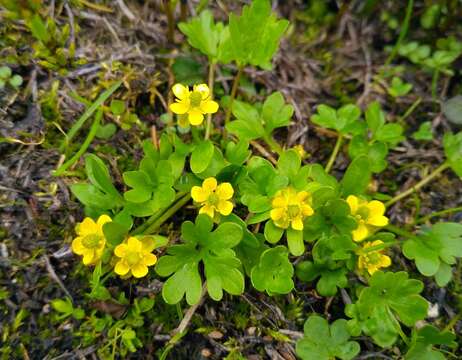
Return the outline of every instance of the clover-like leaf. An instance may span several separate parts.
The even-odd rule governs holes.
[[[350,134],[354,135],[363,133],[365,128],[364,122],[360,121],[361,111],[359,107],[352,104],[348,104],[343,106],[337,110],[327,105],[322,104],[317,107],[317,113],[311,116],[311,121],[320,126],[331,129],[336,130],[343,135]]]
[[[304,261],[296,265],[296,274],[299,279],[306,282],[310,282],[319,277],[316,285],[316,289],[321,296],[334,296],[337,292],[339,288],[344,288],[348,285],[347,270],[345,267],[341,267],[330,269],[326,264],[318,264],[308,261]]]
[[[448,223],[437,223],[430,228],[419,235],[406,241],[403,246],[403,254],[408,258],[415,261],[417,267],[420,273],[426,276],[434,276],[441,271],[446,271],[449,264],[449,276],[441,276],[444,274],[440,274],[436,278],[439,286],[445,286],[451,278],[451,274],[450,265],[455,264],[456,258],[462,256],[462,225],[457,223]]]
[[[349,360],[354,358],[360,352],[360,345],[355,341],[349,341],[350,335],[347,326],[347,321],[344,319],[339,319],[335,321],[329,326],[328,322],[323,318],[317,315],[311,315],[306,321],[304,325],[304,337],[297,341],[296,348],[297,355],[304,360],[327,360],[336,359]]]
[[[237,120],[232,121],[226,125],[226,129],[231,133],[236,135],[242,141],[250,141],[259,138],[263,137],[265,135],[265,131],[261,122],[260,117],[259,111],[251,105],[247,103],[235,100],[232,105],[232,112],[236,119]]]
[[[439,351],[435,349],[435,345],[444,345],[455,349],[457,345],[454,334],[448,331],[442,331],[431,325],[427,325],[422,328],[413,332],[413,342],[404,358],[406,360],[443,360],[447,358]]]
[[[219,45],[223,28],[223,23],[214,23],[213,14],[208,10],[204,10],[200,15],[192,19],[186,23],[183,22],[178,24],[179,29],[185,34],[190,45],[199,50],[213,61],[217,60],[219,56]]]
[[[421,140],[428,141],[433,139],[432,124],[430,121],[426,121],[428,122],[424,122],[420,125],[418,130],[412,134],[412,137],[416,140]]]
[[[288,249],[284,246],[278,246],[265,251],[261,254],[259,264],[252,269],[251,274],[251,280],[254,287],[260,291],[266,291],[269,295],[278,294],[287,294],[294,288],[294,284],[292,278],[294,272],[293,267],[288,258]]]
[[[351,329],[359,330],[372,337],[375,343],[383,347],[391,346],[396,340],[400,329],[400,322],[410,327],[414,326],[417,321],[424,319],[427,313],[428,305],[427,301],[418,294],[423,290],[423,284],[420,280],[409,279],[407,272],[386,272],[376,271],[370,279],[369,286],[362,290],[356,303],[346,306],[346,314],[353,319],[348,322]]]
[[[294,110],[293,105],[285,104],[283,96],[280,92],[275,92],[268,97],[265,101],[262,108],[262,117],[264,121],[264,125],[266,133],[270,135],[272,131],[276,128],[288,126],[290,124],[290,120],[293,114]]]
[[[242,227],[236,223],[228,222],[222,223],[213,231],[213,221],[209,216],[202,214],[197,217],[195,223],[188,221],[184,222],[181,229],[183,241],[186,243],[169,247],[166,255],[160,258],[156,266],[156,272],[161,276],[170,276],[164,285],[162,293],[165,301],[170,304],[178,303],[186,293],[187,303],[191,305],[199,301],[202,284],[202,280],[199,274],[199,263],[203,262],[205,275],[207,282],[207,290],[211,298],[219,301],[223,295],[223,290],[234,295],[241,294],[244,290],[244,277],[240,270],[241,264],[232,248],[239,244],[243,235]],[[190,280],[192,288],[187,287]]]
[[[443,143],[444,149],[448,164],[449,164],[454,172],[460,177],[462,177],[462,131],[454,135],[454,134],[450,133],[446,133],[443,138]]]
[[[225,63],[235,61],[241,66],[251,65],[258,66],[267,70],[271,69],[271,60],[278,47],[279,42],[289,23],[286,19],[278,20],[274,14],[272,14],[270,1],[266,0],[254,0],[250,6],[244,6],[241,16],[230,14],[229,21],[229,30],[223,34],[223,40],[220,46],[220,60]]]

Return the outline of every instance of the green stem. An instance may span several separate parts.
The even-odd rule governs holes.
[[[455,324],[460,320],[462,316],[462,312],[459,312],[457,315],[452,318],[448,324],[443,330],[444,331],[451,331]]]
[[[334,164],[339,151],[343,142],[343,136],[344,135],[340,134],[338,136],[333,150],[327,164],[325,168],[326,173],[329,173],[331,169]]]
[[[430,219],[434,217],[438,217],[443,215],[448,214],[459,211],[462,211],[462,206],[460,207],[456,207],[443,210],[436,212],[434,212],[428,215],[417,220],[416,223],[419,224],[424,223]]]
[[[394,225],[390,224],[388,224],[384,229],[394,233],[403,237],[409,238],[413,238],[415,236],[412,233],[402,229]]]
[[[266,136],[262,138],[266,143],[271,149],[271,150],[279,155],[281,155],[283,151],[282,147],[270,136]]]
[[[244,66],[240,66],[239,65],[237,74],[235,76],[232,87],[231,91],[230,98],[227,109],[226,108],[225,121],[225,126],[227,125],[230,119],[231,115],[232,108],[233,102],[236,96],[239,83],[243,70]],[[225,129],[223,137],[226,138],[226,129]]]
[[[428,183],[449,167],[449,164],[445,162],[438,167],[432,172],[420,181],[415,185],[403,192],[398,194],[395,196],[385,204],[386,208],[393,204],[408,196],[417,191]]]
[[[181,208],[191,199],[191,196],[188,192],[185,196],[180,199],[173,205],[168,209],[155,221],[146,229],[145,229],[143,233],[144,235],[148,235],[156,232],[165,221],[166,221],[172,216]]]
[[[95,116],[95,119],[84,142],[80,148],[75,154],[75,155],[62,165],[56,170],[52,172],[52,176],[60,176],[83,155],[91,143],[95,136],[102,118],[103,114],[102,108],[100,109]]]
[[[210,93],[210,99],[213,100],[214,82],[214,76],[215,68],[216,64],[209,59],[209,66],[208,81],[208,85]],[[208,140],[212,131],[212,121],[211,123],[212,114],[208,114],[207,116],[207,120],[205,136],[205,140]]]
[[[387,59],[385,63],[385,66],[389,65],[392,62],[396,55],[402,42],[404,39],[408,31],[409,27],[410,20],[412,13],[413,8],[414,0],[409,0],[407,6],[405,16],[400,32],[398,39],[392,51]]]
[[[437,95],[437,87],[438,83],[439,75],[440,74],[439,69],[435,69],[432,76],[431,91],[433,101],[436,101]]]
[[[399,118],[399,121],[402,122],[409,116],[412,114],[412,113],[420,103],[421,103],[422,99],[420,96],[406,111],[403,115],[403,116]]]

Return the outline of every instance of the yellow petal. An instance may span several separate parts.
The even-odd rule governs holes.
[[[369,217],[368,216],[367,223],[374,226],[382,227],[388,225],[388,218],[384,216],[380,216],[381,215],[377,216]]]
[[[286,212],[285,209],[280,207],[281,208],[275,208],[270,211],[270,216],[273,221],[276,221],[284,217]]]
[[[141,252],[142,250],[142,244],[137,238],[133,237],[129,237],[127,243],[127,250],[135,252]]]
[[[191,190],[191,196],[194,201],[197,202],[201,203],[206,201],[208,198],[210,194],[210,191],[206,190],[199,186],[193,186]]]
[[[81,222],[81,223],[77,225],[76,230],[77,234],[81,236],[84,236],[97,233],[98,228],[96,224],[91,218],[87,217]]]
[[[200,107],[200,108],[203,113],[210,114],[216,113],[218,110],[219,106],[217,102],[210,100],[205,100],[201,102]]]
[[[378,269],[379,268],[375,265],[369,265],[368,264],[367,269],[370,275],[373,275]]]
[[[113,220],[107,215],[102,215],[98,218],[97,223],[97,225],[101,227],[102,227],[105,223],[110,222]]]
[[[379,265],[381,267],[389,267],[391,264],[391,259],[390,257],[386,255],[382,255],[381,258]]]
[[[305,204],[301,206],[302,214],[305,216],[310,216],[314,214],[314,210],[311,207],[311,206]]]
[[[183,101],[179,102],[171,103],[169,107],[172,112],[179,115],[187,113],[190,107],[188,102],[184,102]]]
[[[124,260],[121,260],[117,262],[114,268],[114,272],[119,275],[123,276],[127,274],[128,273],[130,269],[128,265]]]
[[[144,264],[148,266],[154,265],[157,261],[157,257],[153,254],[151,253],[147,253],[149,254],[144,255],[143,260]]]
[[[365,249],[367,247],[375,246],[383,244],[383,241],[379,240],[376,240],[371,243],[368,243],[364,245]]]
[[[188,119],[191,125],[196,126],[202,124],[204,117],[202,113],[200,111],[196,110],[189,110],[188,115]]]
[[[352,214],[354,214],[357,212],[358,208],[358,199],[356,196],[350,195],[349,195],[346,200],[350,208]]]
[[[369,210],[369,217],[374,217],[383,215],[385,212],[385,205],[381,202],[376,200],[372,200],[374,201],[371,201],[366,205]]]
[[[364,269],[365,265],[364,263],[364,259],[363,256],[359,256],[358,261],[358,269],[360,270]]]
[[[232,198],[234,193],[234,190],[231,184],[227,182],[226,182],[219,185],[218,186],[215,192],[219,199],[224,200],[228,200]]]
[[[295,230],[303,230],[304,227],[302,219],[299,215],[298,217],[292,219],[291,224],[292,228]]]
[[[114,250],[114,254],[118,257],[123,258],[125,256],[127,249],[127,245],[125,244],[120,244],[116,246]]]
[[[83,254],[83,260],[82,260],[84,265],[89,265],[93,263],[93,262],[97,260],[97,258],[95,258],[95,251],[92,249],[86,249]]]
[[[137,263],[139,264],[135,264],[132,268],[131,266],[131,271],[132,275],[136,278],[140,278],[145,276],[148,272],[148,268],[145,264],[141,263]]]
[[[281,196],[277,196],[273,198],[272,203],[272,207],[275,208],[282,208],[288,205],[286,197]]]
[[[215,214],[214,207],[207,204],[200,208],[199,213],[200,214],[206,214],[212,218],[214,217],[214,212]]]
[[[140,240],[142,244],[142,251],[145,253],[149,253],[153,251],[155,247],[155,242],[152,238],[148,237],[143,237],[145,238],[141,238]]]
[[[72,246],[71,244],[72,250],[73,252],[78,255],[83,255],[83,254],[86,250],[82,243],[82,237],[76,237],[72,242]]]
[[[178,99],[182,100],[188,98],[189,94],[189,88],[181,84],[177,83],[172,88],[172,90],[174,94]]]
[[[307,191],[302,191],[298,193],[297,192],[296,198],[299,202],[303,202],[308,198],[309,194]]]
[[[208,191],[209,193],[213,191],[217,188],[217,181],[214,177],[210,177],[208,178],[207,178],[203,181],[202,186],[203,190]]]
[[[229,215],[232,212],[233,208],[233,203],[229,201],[225,200],[220,200],[218,203],[217,208],[220,213],[225,216]]]
[[[369,234],[369,231],[367,227],[363,224],[359,224],[356,230],[352,231],[353,239],[355,241],[361,241],[365,239]]]
[[[200,84],[198,85],[194,85],[193,90],[193,91],[197,91],[201,93],[202,99],[204,100],[208,98],[210,94],[209,87],[205,84]]]

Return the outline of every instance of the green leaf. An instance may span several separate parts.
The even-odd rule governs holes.
[[[424,122],[420,125],[418,130],[412,134],[412,137],[416,140],[429,141],[433,139],[432,124],[430,121],[426,121],[428,122]]]
[[[277,20],[276,16],[271,13],[271,6],[269,0],[254,0],[250,6],[244,6],[242,12],[241,16],[237,16],[231,12],[229,19],[229,30],[222,34],[223,39],[220,48],[221,51],[220,60],[225,63],[236,61],[239,66],[254,65],[267,70],[271,70],[271,60],[278,47],[279,42],[289,23],[287,20]]]
[[[294,109],[292,105],[286,105],[283,97],[280,92],[275,92],[268,97],[265,101],[263,105],[262,112],[262,117],[264,121],[264,125],[265,129],[267,135],[270,135],[275,128],[284,127],[288,126],[290,124],[290,120],[293,115]]]
[[[219,44],[221,37],[221,33],[223,29],[223,24],[214,22],[212,11],[204,10],[200,15],[192,19],[186,23],[182,22],[178,24],[179,29],[187,36],[187,40],[190,45],[203,53],[214,61],[218,58]]]
[[[41,18],[40,15],[36,14],[29,20],[28,24],[27,24],[33,36],[38,40],[44,43],[45,44],[49,42],[50,40],[50,35],[47,28],[45,24]]]
[[[90,184],[80,183],[70,185],[71,191],[78,200],[85,205],[94,208],[105,210],[113,209],[116,204],[114,200],[114,197],[105,193],[100,190],[95,186]]]
[[[449,164],[454,172],[460,177],[462,177],[462,131],[455,135],[451,133],[446,133],[443,138],[443,144],[446,157]]]
[[[128,191],[124,193],[124,198],[128,201],[136,203],[141,203],[147,201],[151,198],[153,188],[152,187],[149,176],[143,171],[128,171],[123,173],[123,178],[125,183],[134,189]]]
[[[444,345],[452,348],[456,348],[458,344],[454,341],[456,337],[454,334],[448,331],[441,331],[431,325],[427,325],[413,332],[413,342],[404,358],[406,360],[443,360],[447,358],[442,353],[435,349],[435,345]]]
[[[400,322],[410,327],[414,326],[416,322],[425,318],[427,314],[428,304],[426,300],[418,294],[423,290],[423,282],[409,278],[407,272],[386,272],[376,271],[370,279],[368,287],[363,288],[356,303],[346,307],[346,314],[355,319],[350,321],[351,324],[357,323],[365,334],[372,337],[375,343],[383,347],[389,347],[396,341],[400,327]]]
[[[286,231],[287,241],[290,254],[296,256],[300,256],[305,252],[305,248],[303,238],[303,231],[299,230],[295,230],[289,227]]]
[[[374,135],[385,123],[385,114],[382,112],[380,104],[376,101],[375,101],[368,105],[368,106],[365,113],[365,117],[368,127]]]
[[[162,291],[162,295],[166,303],[171,304],[177,304],[186,294],[186,300],[189,305],[195,305],[200,299],[202,283],[198,270],[198,263],[186,263],[169,278],[164,284]]]
[[[447,119],[451,122],[455,124],[460,125],[462,124],[462,95],[458,95],[442,103],[442,110]]]
[[[336,130],[344,135],[349,134],[353,134],[353,135],[364,132],[364,124],[359,121],[361,111],[359,107],[353,104],[348,104],[343,106],[337,110],[327,105],[322,104],[317,107],[317,114],[311,115],[311,121],[314,123],[323,127]]]
[[[13,75],[15,76],[11,77],[9,81],[10,85],[14,87],[15,88],[17,88],[22,85],[23,81],[22,77],[19,75]]]
[[[118,116],[122,115],[125,111],[126,107],[125,106],[125,102],[121,100],[113,99],[110,104],[110,108],[112,113],[117,116]]]
[[[176,82],[190,86],[195,84],[202,83],[205,76],[205,70],[202,64],[191,57],[180,56],[176,58],[172,66],[172,70],[175,77]]]
[[[455,263],[457,258],[462,256],[462,225],[455,223],[437,223],[427,230],[415,237],[406,241],[403,246],[403,253],[407,258],[415,261],[418,271],[426,276],[433,276],[438,273],[439,282],[446,286],[445,282],[449,281],[451,277],[451,270],[446,267],[440,268],[445,265],[451,265]]]
[[[116,133],[117,129],[116,125],[112,123],[107,123],[109,124],[101,125],[99,126],[96,133],[96,137],[106,140],[110,138]]]
[[[355,158],[350,164],[345,173],[341,182],[342,189],[342,193],[345,197],[349,195],[359,195],[364,194],[370,181],[371,177],[370,163],[368,157],[363,155]]]
[[[284,233],[284,229],[281,228],[276,226],[272,220],[266,222],[264,229],[264,234],[265,238],[269,243],[274,244],[280,241]]]
[[[387,89],[389,94],[393,97],[399,97],[407,95],[412,89],[412,84],[404,82],[403,82],[401,78],[394,76],[392,79],[391,86]]]
[[[231,141],[226,145],[226,152],[225,154],[227,159],[231,164],[238,165],[243,165],[248,158],[250,157],[251,153],[249,149],[249,143],[245,141],[239,141],[237,144]]]
[[[349,149],[348,149],[350,157],[353,159],[362,155],[368,156],[370,167],[371,172],[377,173],[381,172],[386,169],[387,165],[386,158],[388,154],[388,147],[384,142],[377,141],[369,143],[364,135],[357,135],[352,138],[349,144]]]
[[[108,169],[104,163],[100,158],[93,154],[88,154],[85,158],[85,167],[88,178],[92,184],[102,191],[112,196],[122,202],[122,198],[121,196],[113,184]]]
[[[226,128],[230,133],[235,135],[242,141],[246,141],[248,142],[255,139],[263,137],[265,133],[264,129],[261,123],[260,116],[257,110],[251,105],[247,103],[235,100],[232,105],[232,112],[237,120],[232,121],[227,124]]]
[[[347,271],[346,268],[330,269],[325,265],[314,264],[313,262],[308,261],[304,261],[296,265],[296,274],[299,279],[306,282],[311,282],[319,277],[316,287],[316,289],[321,296],[334,296],[337,292],[339,288],[345,288],[348,284],[348,280],[346,275]]]
[[[62,299],[55,299],[51,301],[51,305],[53,309],[67,316],[71,315],[74,309],[71,301],[67,296],[64,300]]]
[[[4,80],[5,81],[9,79],[12,75],[12,70],[7,66],[1,66],[0,69],[0,79]]]
[[[288,249],[284,246],[277,246],[277,247],[266,250],[261,255],[259,264],[252,269],[251,274],[251,280],[254,287],[260,291],[266,291],[269,295],[278,294],[287,294],[294,288],[294,284],[292,278],[294,272],[293,267],[288,258]]]
[[[277,166],[279,173],[286,176],[290,179],[296,177],[300,169],[301,163],[301,159],[297,152],[292,149],[284,151],[281,155],[278,160]]]
[[[120,244],[124,240],[127,235],[127,228],[122,225],[112,221],[107,223],[103,225],[103,232],[106,239],[109,244],[114,247]]]
[[[338,319],[330,326],[325,319],[317,315],[311,315],[304,324],[304,337],[296,342],[296,352],[299,357],[304,360],[329,360],[337,358],[344,360],[349,360],[354,358],[360,352],[360,345],[355,341],[349,341],[350,335],[347,326],[347,321],[344,319]]]
[[[192,171],[197,174],[202,172],[206,170],[210,163],[214,154],[215,147],[211,141],[203,141],[194,149],[191,155],[191,159],[190,164]]]

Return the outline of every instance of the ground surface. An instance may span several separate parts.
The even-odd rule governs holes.
[[[61,158],[57,148],[62,138],[59,127],[67,131],[82,111],[82,105],[70,94],[74,91],[85,98],[93,98],[101,89],[99,81],[132,72],[126,87],[118,93],[120,97],[128,99],[146,129],[155,124],[160,127],[159,117],[163,112],[172,75],[171,63],[181,55],[198,61],[200,73],[206,69],[204,59],[187,47],[180,33],[176,29],[173,42],[167,38],[167,20],[158,2],[126,1],[127,9],[118,1],[106,2],[109,12],[86,6],[70,6],[69,11],[57,0],[44,5],[60,24],[66,24],[73,15],[79,28],[76,38],[76,55],[88,64],[75,66],[62,74],[46,70],[34,61],[13,67],[23,77],[28,89],[13,99],[8,91],[4,91],[1,98],[0,129],[3,137],[20,138],[23,143],[0,143],[0,317],[4,332],[0,341],[5,358],[48,359],[95,358],[95,345],[81,346],[72,334],[76,321],[55,321],[49,301],[69,294],[78,304],[82,302],[82,289],[86,283],[81,275],[76,275],[78,259],[71,254],[68,246],[73,236],[73,226],[84,217],[82,209],[67,188],[76,178],[50,176]],[[357,0],[339,10],[333,1],[329,6],[329,19],[317,22],[311,18],[304,1],[274,1],[278,14],[291,20],[292,25],[275,59],[273,71],[247,69],[239,91],[242,98],[258,98],[258,89],[265,87],[269,92],[279,90],[295,108],[294,121],[288,132],[280,131],[276,138],[287,147],[302,144],[309,155],[308,162],[326,162],[335,141],[329,133],[316,128],[308,120],[316,104],[325,103],[335,105],[347,99],[362,106],[373,100],[379,100],[392,119],[400,117],[419,96],[423,101],[403,123],[409,135],[424,121],[431,121],[435,137],[426,143],[406,139],[389,157],[390,166],[374,185],[383,193],[394,194],[399,189],[413,184],[442,161],[441,134],[451,127],[431,98],[431,75],[399,58],[395,61],[407,65],[403,78],[414,86],[410,94],[395,100],[388,96],[384,87],[373,85],[372,79],[388,56],[383,47],[394,43],[398,35],[380,20],[379,12],[389,11],[401,22],[405,4],[385,0],[374,13],[359,15]],[[271,298],[250,290],[240,297],[227,297],[220,304],[207,299],[193,316],[190,332],[168,356],[172,359],[221,359],[235,350],[250,359],[294,359],[294,346],[273,336],[277,330],[289,337],[296,337],[308,313],[314,310],[333,319],[344,314],[342,298],[322,299],[306,284],[299,283],[295,295]],[[416,216],[460,205],[462,192],[459,179],[449,170],[415,196],[398,203],[388,213],[395,224],[406,224]],[[139,142],[150,134],[137,125],[127,130],[120,130],[109,140],[96,140],[90,148],[112,164],[111,170],[117,175],[117,167],[140,155]],[[436,308],[434,321],[443,327],[456,313],[461,294],[460,265],[453,281],[447,288],[439,288],[427,278],[424,295]],[[165,345],[170,330],[178,325],[176,311],[159,306],[156,310],[166,313],[167,323],[153,322],[149,327],[155,339],[132,356],[139,359],[156,358],[156,352]],[[460,91],[460,75],[451,78],[441,77],[437,90],[437,99],[442,100]],[[399,358],[393,349],[384,351],[365,341],[360,358]],[[158,281],[146,279],[129,291],[157,296],[160,289]],[[226,1],[211,5],[217,18],[225,18],[226,12],[240,9],[240,1]],[[220,68],[216,82],[228,92],[231,85],[233,68]],[[417,21],[411,22],[410,38],[436,37],[420,31]],[[345,153],[337,159],[334,175],[340,175],[349,162]],[[414,278],[421,278],[408,260],[395,256],[394,261],[412,272]],[[54,81],[59,81],[59,90],[50,104],[45,101]],[[422,0],[415,5],[416,20],[424,7]],[[455,222],[462,222],[462,212],[447,216]],[[450,28],[437,30],[441,38],[452,33]],[[458,322],[453,329],[460,333],[462,323]],[[26,138],[21,138],[21,131],[30,133]],[[188,0],[187,12],[194,7]],[[17,51],[27,52],[27,46]]]

